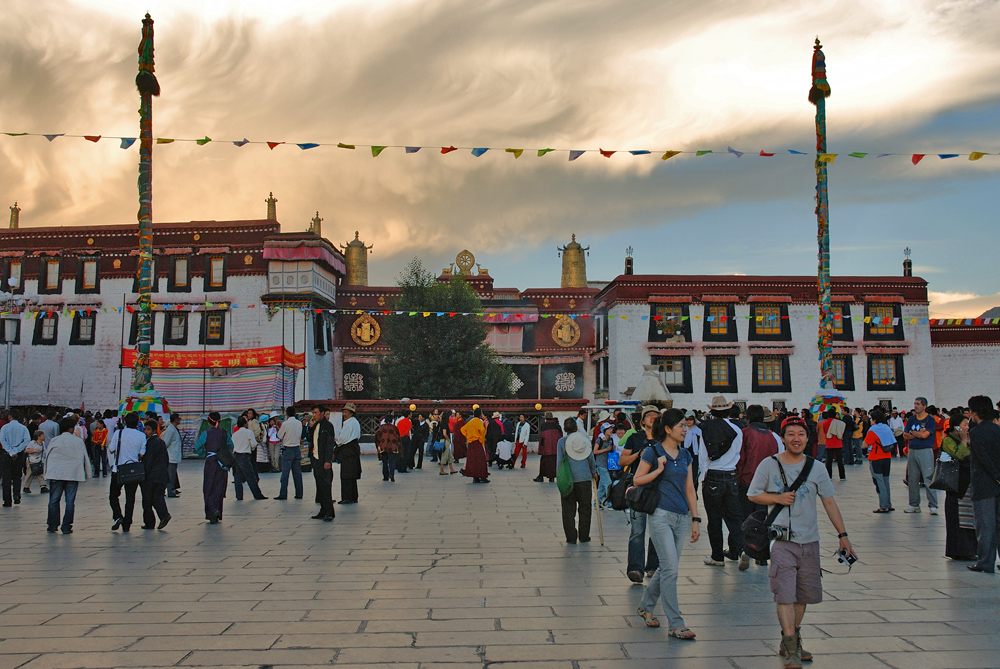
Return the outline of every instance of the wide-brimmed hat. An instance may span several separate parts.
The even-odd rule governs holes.
[[[764,416],[764,422],[768,423],[774,421],[774,415],[771,409],[765,407],[763,408]]]
[[[730,402],[727,402],[724,396],[720,395],[713,397],[712,403],[708,405],[708,408],[713,411],[719,411],[731,409],[734,403]]]
[[[587,459],[591,452],[590,440],[585,436],[577,432],[573,432],[566,437],[564,445],[566,453],[570,458],[580,461]]]
[[[644,419],[645,415],[651,412],[659,414],[659,408],[655,406],[651,405],[646,405],[641,407],[641,418]]]
[[[264,421],[266,421],[270,419],[270,415],[266,413],[259,415],[258,420],[259,422]]]
[[[492,418],[499,418],[501,417],[500,413],[495,411],[492,415]]]
[[[351,413],[356,415],[357,411],[355,404],[351,402],[347,402],[343,407],[343,410],[348,411],[352,412]]]
[[[605,410],[599,412],[597,419],[598,422],[604,422],[609,419],[611,415],[609,411]]]

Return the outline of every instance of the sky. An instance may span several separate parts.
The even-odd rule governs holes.
[[[588,277],[608,281],[622,272],[626,247],[633,247],[637,274],[814,274],[816,270],[815,175],[811,158],[786,152],[815,150],[814,109],[807,100],[813,39],[823,42],[832,94],[827,103],[829,152],[841,154],[829,168],[833,275],[901,275],[904,248],[911,249],[915,273],[930,282],[932,316],[973,317],[1000,303],[996,255],[1000,155],[942,160],[937,153],[1000,152],[1000,3],[982,0],[701,1],[673,0],[377,0],[356,1],[4,0],[0,27],[0,131],[123,136],[137,135],[136,53],[144,10],[155,18],[156,71],[163,94],[153,100],[155,137],[214,139],[204,146],[183,141],[154,147],[153,208],[155,221],[263,219],[267,194],[273,191],[283,231],[303,231],[318,210],[328,239],[346,244],[356,229],[372,249],[370,283],[392,283],[405,262],[416,255],[433,271],[448,266],[467,247],[500,285],[527,288],[559,285],[558,248],[575,235],[589,249]],[[137,146],[122,151],[117,140],[0,136],[0,203],[21,206],[21,227],[128,223],[135,221]],[[374,159],[369,149],[296,148],[302,142],[430,147],[412,155],[391,147]],[[570,163],[566,149],[618,150],[610,159],[591,152]],[[466,148],[441,156],[439,146],[493,147],[479,158]],[[271,151],[264,144],[232,145],[239,139],[286,142]],[[715,152],[660,159],[664,150]],[[909,159],[913,153],[931,154],[916,166]],[[503,148],[526,148],[518,160]],[[535,148],[562,149],[537,158]]]

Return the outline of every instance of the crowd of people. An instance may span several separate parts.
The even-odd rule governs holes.
[[[702,525],[698,504],[704,505],[710,551],[703,564],[718,568],[734,561],[743,572],[754,562],[767,567],[782,632],[781,653],[790,668],[812,656],[802,648],[800,629],[806,606],[821,601],[817,497],[837,531],[841,557],[856,558],[834,496],[834,463],[838,479],[867,459],[877,498],[876,514],[892,513],[891,462],[906,458],[907,514],[921,513],[921,489],[931,516],[939,513],[937,490],[945,491],[946,556],[971,562],[969,570],[994,573],[1000,529],[1000,414],[987,396],[971,397],[969,406],[941,411],[918,396],[911,410],[830,408],[814,419],[810,410],[773,410],[755,404],[742,409],[718,395],[704,412],[642,405],[630,415],[620,409],[590,414],[585,409],[561,423],[549,412],[538,427],[538,483],[559,481],[563,527],[567,545],[590,542],[593,510],[612,508],[625,511],[630,524],[626,576],[645,588],[638,612],[648,627],[660,626],[652,611],[660,601],[672,637],[691,641],[697,635],[684,624],[676,588],[683,545],[699,541]],[[171,519],[166,500],[182,495],[177,469],[181,459],[180,416],[77,412],[22,415],[15,408],[0,415],[0,465],[4,508],[20,503],[35,481],[48,496],[47,532],[72,533],[77,490],[89,478],[108,478],[113,531],[130,532],[137,493],[141,494],[143,529],[164,529]],[[357,409],[348,401],[337,429],[319,404],[303,417],[289,406],[281,417],[246,410],[228,430],[217,412],[209,413],[194,449],[204,456],[202,488],[206,521],[220,523],[231,470],[236,500],[243,500],[245,486],[256,500],[265,500],[260,473],[280,470],[278,500],[287,500],[290,477],[295,499],[304,498],[301,462],[306,453],[315,481],[316,520],[334,521],[333,464],[339,464],[340,504],[357,504],[362,467]],[[460,473],[477,484],[489,483],[492,470],[525,468],[533,429],[523,413],[515,420],[473,405],[471,410],[387,413],[373,435],[384,482],[422,467],[425,456],[443,476]],[[749,536],[764,513],[774,542],[763,553]]]

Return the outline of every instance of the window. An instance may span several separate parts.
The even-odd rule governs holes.
[[[737,333],[735,321],[735,304],[706,304],[705,309],[703,335],[703,340],[712,342],[737,341]]]
[[[61,293],[60,263],[59,259],[43,259],[38,285],[38,290],[39,294],[57,294]]]
[[[791,340],[791,334],[789,324],[787,306],[783,305],[758,305],[751,306],[751,317],[749,331],[749,340]]]
[[[723,392],[737,392],[738,387],[736,375],[735,356],[707,356],[706,361],[706,392],[718,393]]]
[[[158,292],[157,275],[157,260],[154,258],[150,266],[150,292]],[[132,292],[137,294],[140,292],[139,271],[138,261],[137,263],[136,272],[133,278]]]
[[[24,289],[22,279],[22,262],[19,260],[13,260],[7,262],[4,274],[4,282],[1,290],[16,293],[23,293]],[[9,282],[12,277],[16,282],[12,288]]]
[[[0,320],[0,344],[10,343],[16,345],[20,344],[20,328],[21,322],[19,318],[4,318]]]
[[[188,338],[188,314],[184,313],[167,313],[163,336],[163,343],[171,345],[186,345]]]
[[[78,312],[74,318],[71,331],[70,345],[93,345],[95,342],[96,313],[87,311],[89,312]]]
[[[175,256],[173,260],[173,265],[168,280],[168,292],[190,292],[189,259],[184,256]]]
[[[652,356],[652,364],[657,365],[664,383],[671,393],[692,393],[693,389],[690,365],[690,358],[686,356],[680,357],[672,357]]]
[[[76,280],[76,294],[99,293],[98,261],[97,258],[86,258],[80,260]]]
[[[677,341],[690,341],[691,339],[687,305],[651,305],[648,341],[654,342]]]
[[[57,341],[58,331],[58,314],[54,312],[43,312],[38,314],[35,320],[35,326],[32,344],[36,345],[55,345]]]
[[[853,356],[844,355],[846,356],[836,356],[832,359],[835,387],[839,390],[855,391],[855,386],[853,364]]]
[[[204,291],[218,291],[225,290],[226,286],[225,259],[223,255],[206,258],[206,274],[204,282]]]
[[[833,319],[833,339],[837,341],[854,341],[850,305],[844,304],[840,305],[832,305]]]
[[[130,329],[129,342],[130,345],[135,345],[138,340],[138,319],[140,311],[136,310],[132,314]],[[150,344],[155,343],[155,328],[156,312],[150,312],[150,323],[149,330]]]
[[[791,385],[789,359],[787,355],[753,355],[754,378],[752,385],[752,392],[791,392]]]
[[[199,337],[199,344],[214,345],[220,345],[224,344],[225,336],[225,311],[214,311],[212,312],[203,312],[202,319],[201,329]]]
[[[868,356],[868,390],[905,390],[905,382],[903,366],[903,360],[901,355],[879,355],[873,354]]]
[[[866,307],[865,340],[903,340],[903,331],[900,304],[868,304]]]

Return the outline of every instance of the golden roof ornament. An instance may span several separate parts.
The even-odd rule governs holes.
[[[373,246],[367,246],[359,238],[359,232],[355,231],[355,239],[350,241],[345,245],[340,245],[345,257],[347,271],[345,279],[346,285],[363,286],[368,286],[368,275],[367,256]]]
[[[586,265],[586,257],[590,247],[583,248],[576,240],[575,234],[573,234],[570,243],[563,247],[556,247],[562,259],[562,267],[561,288],[587,288]]]

